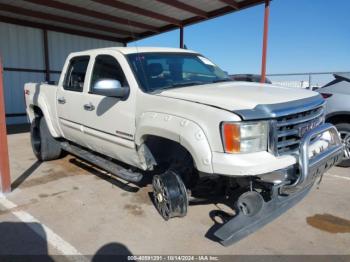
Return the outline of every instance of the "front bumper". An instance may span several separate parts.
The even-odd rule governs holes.
[[[296,164],[297,160],[294,156],[288,155],[277,157],[269,152],[260,152],[245,154],[231,154],[214,152],[212,156],[212,160],[213,172],[216,174],[235,177],[250,176],[256,176],[266,174],[277,170],[281,170],[287,168]]]
[[[340,162],[345,154],[345,148],[341,141],[339,134],[337,130],[333,125],[327,123],[319,126],[305,134],[301,141],[299,152],[299,159],[298,163],[299,167],[299,175],[297,180],[293,184],[284,186],[283,189],[286,194],[290,190],[293,192],[301,189],[314,182],[316,178],[322,175],[329,169],[335,165]],[[328,132],[333,143],[327,148],[310,158],[310,148],[313,141],[316,138]]]
[[[271,192],[271,196],[268,201],[264,201],[258,212],[251,216],[245,215],[241,210],[237,209],[238,214],[217,230],[214,234],[222,244],[226,246],[235,242],[254,232],[258,229],[275,219],[304,198],[310,190],[316,179],[341,160],[344,154],[344,149],[338,133],[335,127],[329,124],[324,124],[306,133],[301,142],[298,161],[299,169],[298,178],[291,184],[286,181],[273,185]],[[310,158],[310,149],[323,135],[330,133],[331,141],[326,149],[320,149],[317,155],[312,153]]]
[[[278,188],[274,188],[272,199],[264,204],[260,212],[253,216],[247,216],[240,212],[235,217],[228,221],[215,232],[214,233],[215,236],[222,245],[227,246],[232,244],[238,241],[259,229],[275,219],[302,200],[308,193],[312,187],[310,184],[309,186],[298,192],[289,196],[283,196],[279,195]]]

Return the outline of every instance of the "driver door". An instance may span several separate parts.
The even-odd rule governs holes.
[[[93,150],[103,154],[135,166],[139,162],[134,141],[135,125],[135,99],[134,94],[131,89],[127,98],[121,98],[101,95],[94,91],[94,85],[101,80],[115,80],[119,81],[122,87],[129,87],[129,82],[126,77],[122,68],[121,63],[124,63],[123,68],[129,68],[127,63],[124,57],[115,53],[111,54],[106,53],[95,56],[91,73],[91,78],[89,82],[89,86],[85,101],[85,107],[84,128],[87,139],[88,146]]]

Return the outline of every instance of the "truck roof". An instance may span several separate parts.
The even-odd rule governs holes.
[[[126,55],[129,54],[139,53],[156,52],[162,52],[191,53],[198,53],[196,52],[191,50],[176,48],[155,47],[108,47],[106,48],[92,49],[84,51],[71,53],[70,55],[72,56],[94,54],[98,53],[104,50],[107,50],[116,51]]]

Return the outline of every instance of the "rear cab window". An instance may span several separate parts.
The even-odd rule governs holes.
[[[85,79],[90,58],[90,56],[80,56],[78,57],[74,57],[70,60],[68,68],[66,72],[65,81],[64,79],[63,88],[66,90],[78,92],[82,92],[83,90]]]

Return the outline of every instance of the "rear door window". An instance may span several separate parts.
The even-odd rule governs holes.
[[[74,91],[78,92],[82,92],[83,90],[86,74],[87,69],[90,58],[89,56],[81,56],[79,57],[75,57],[71,59],[66,74],[66,76],[63,87],[66,90]]]

